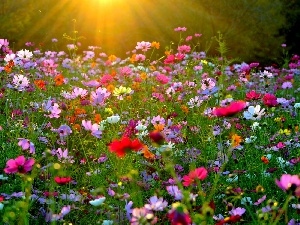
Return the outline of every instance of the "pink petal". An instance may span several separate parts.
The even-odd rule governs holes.
[[[26,161],[23,167],[25,168],[23,169],[27,172],[31,170],[33,165],[35,162],[36,161],[32,158],[31,158],[27,160]]]
[[[22,167],[24,165],[25,161],[26,160],[24,156],[18,156],[15,160],[16,165],[19,166],[21,165]]]

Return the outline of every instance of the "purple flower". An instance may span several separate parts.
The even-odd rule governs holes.
[[[239,207],[238,208],[232,209],[229,213],[229,214],[234,216],[238,215],[241,216],[245,213],[246,209]]]
[[[260,205],[264,200],[265,202],[266,196],[265,194],[263,197],[257,200],[254,204],[254,205],[258,206],[256,205]]]
[[[175,200],[181,200],[183,198],[183,194],[182,194],[181,190],[179,190],[178,186],[174,185],[170,186],[167,186],[166,188],[169,194],[175,198]]]
[[[127,200],[125,200],[126,203],[125,208],[126,212],[126,216],[130,221],[131,217],[130,215],[132,212],[132,208],[133,202],[131,201],[130,200],[127,204]]]
[[[94,137],[99,138],[101,138],[102,132],[103,131],[99,130],[99,125],[95,123],[93,125],[89,119],[89,121],[83,120],[82,121],[82,126],[86,129],[84,130],[91,131],[91,133]]]
[[[296,219],[291,219],[288,223],[288,225],[300,225],[300,222],[295,220]]]
[[[19,142],[18,141],[18,146],[19,146],[24,150],[30,149],[29,150],[29,151],[31,154],[35,154],[35,149],[34,144],[27,139],[22,138],[18,138]]]
[[[158,198],[157,196],[153,196],[148,200],[149,204],[145,204],[144,208],[145,208],[150,211],[163,211],[165,207],[169,206],[168,205],[168,202],[163,200],[163,198]]]
[[[67,136],[71,134],[72,132],[71,128],[67,125],[61,125],[57,130],[57,132],[62,138]]]
[[[100,88],[97,88],[95,92],[93,90],[91,93],[91,101],[93,106],[97,105],[104,106],[105,102],[105,100],[109,97],[111,93],[106,90],[108,89],[104,88],[98,87]]]

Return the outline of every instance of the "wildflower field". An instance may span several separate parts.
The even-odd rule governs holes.
[[[24,49],[13,51],[10,47],[9,40],[0,39],[0,72],[1,76],[0,103],[0,224],[36,225],[45,224],[168,224],[177,225],[200,224],[300,224],[300,145],[299,141],[300,109],[300,56],[294,55],[285,59],[285,63],[263,67],[257,62],[247,63],[226,57],[226,44],[221,34],[215,38],[218,48],[219,56],[209,57],[201,47],[201,34],[190,34],[185,27],[177,27],[173,34],[178,36],[178,43],[168,46],[160,46],[159,40],[138,42],[133,50],[128,52],[124,59],[104,53],[99,46],[91,46],[81,52],[76,38],[71,38],[66,51],[55,50],[55,43],[60,40],[53,39],[53,50],[38,49],[29,42]],[[165,54],[157,54],[162,49],[166,49]]]

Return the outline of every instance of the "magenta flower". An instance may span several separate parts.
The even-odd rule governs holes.
[[[277,99],[277,97],[276,96],[272,94],[266,93],[263,97],[263,102],[266,106],[270,107],[274,107],[275,106],[278,104]]]
[[[300,187],[300,179],[298,175],[283,174],[280,179],[275,181],[278,187],[283,190],[286,191],[292,190],[290,191],[295,192],[296,189]]]
[[[35,162],[36,161],[32,158],[30,158],[26,160],[24,156],[19,156],[15,159],[9,159],[6,164],[6,169],[5,167],[4,172],[8,174],[15,173],[23,173],[23,174],[28,172],[32,170],[32,167]]]
[[[212,114],[218,117],[234,116],[233,115],[243,110],[246,106],[246,102],[239,100],[240,101],[235,101],[231,102],[228,106],[222,107],[218,107],[214,108]]]

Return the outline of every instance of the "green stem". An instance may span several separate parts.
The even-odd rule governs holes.
[[[276,216],[274,222],[270,225],[276,225],[279,221],[284,212],[286,213],[288,208],[288,205],[290,201],[292,198],[292,197],[290,194],[286,199],[286,200],[281,210],[280,210],[278,215]]]

